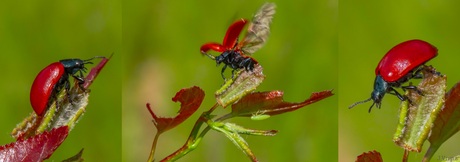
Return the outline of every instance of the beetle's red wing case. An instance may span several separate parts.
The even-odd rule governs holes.
[[[215,42],[211,43],[207,43],[201,46],[200,51],[203,54],[209,51],[209,50],[213,50],[219,52],[223,52],[226,50],[221,44],[217,43],[214,43]]]
[[[240,47],[242,52],[248,55],[252,54],[258,50],[265,45],[265,44],[268,39],[270,32],[270,25],[272,21],[273,15],[275,14],[275,10],[276,6],[274,3],[265,3],[257,12],[254,16],[247,30],[247,32],[245,36],[238,46]]]
[[[248,21],[244,19],[241,19],[236,21],[229,27],[223,40],[222,46],[228,50],[232,49],[234,47],[241,32]]]
[[[49,100],[55,85],[59,80],[65,72],[64,67],[60,62],[56,62],[51,64],[42,70],[36,77],[32,85],[30,95],[30,101],[33,108],[37,115],[41,116],[48,105]]]
[[[390,82],[394,82],[400,79],[406,75],[406,74],[435,57],[437,56],[437,48],[427,42],[420,40],[411,40],[404,42],[397,45],[390,50],[386,54],[379,63],[375,71],[376,75],[380,74],[385,81]]]

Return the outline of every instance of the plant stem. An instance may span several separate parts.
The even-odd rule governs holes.
[[[216,103],[210,108],[211,109],[203,113],[204,116],[204,114],[208,115],[212,113],[219,105],[220,104]]]
[[[404,152],[404,153],[403,157],[402,162],[407,162],[409,157],[409,151],[405,149]]]
[[[430,146],[426,153],[425,153],[424,157],[422,161],[425,162],[429,162],[439,147],[440,146],[435,146],[432,144],[430,144]]]
[[[154,160],[154,156],[156,148],[157,143],[160,133],[157,132],[154,138],[154,141],[153,141],[150,155],[148,159],[148,162],[153,162]]]
[[[195,149],[201,141],[204,136],[210,129],[209,125],[198,135],[200,129],[203,123],[207,120],[209,120],[209,115],[219,106],[216,102],[208,111],[202,113],[200,117],[196,122],[189,136],[189,137],[184,145],[173,153],[161,160],[161,162],[174,161],[184,156]]]
[[[217,121],[221,121],[234,117],[232,113],[228,113],[230,114],[227,114],[215,120]]]
[[[182,157],[188,153],[189,152],[195,149],[197,145],[201,140],[201,138],[196,138],[200,128],[201,128],[201,125],[205,122],[201,119],[203,118],[201,116],[196,122],[194,127],[192,130],[191,134],[190,134],[188,139],[184,145],[180,148],[170,155],[161,160],[161,162],[172,161],[174,161]]]

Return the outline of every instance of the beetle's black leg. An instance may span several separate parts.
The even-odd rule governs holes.
[[[246,61],[247,59],[247,65],[246,66],[249,71],[252,71],[253,69],[253,63],[251,58],[247,58]]]
[[[76,81],[77,79],[78,85],[83,91],[83,87],[82,87],[84,82],[85,82],[83,78],[78,76],[72,75],[72,76]]]
[[[240,66],[246,67],[245,68],[245,70],[248,71],[252,71],[254,67],[253,68],[252,60],[251,58],[247,58],[243,60],[240,64]]]
[[[409,89],[411,89],[417,92],[419,95],[424,96],[423,92],[415,86],[411,86],[413,85],[409,86],[404,86],[400,87],[404,90]]]
[[[246,60],[244,58],[238,65],[238,67],[245,67],[245,64]]]
[[[391,87],[390,86],[389,91],[388,93],[396,96],[402,101],[407,100],[405,99],[409,99],[408,98],[402,95],[393,88]],[[395,93],[391,93],[391,91],[393,92]]]
[[[250,61],[249,63],[248,67],[249,65],[249,70],[252,71],[253,71],[254,67],[254,63],[251,59]]]
[[[64,81],[64,87],[66,92],[65,92],[69,103],[73,105],[73,101],[71,100],[70,91],[70,83],[68,79]]]
[[[80,76],[78,77],[83,78],[83,74],[82,70],[79,70]]]
[[[222,69],[221,74],[222,78],[225,80],[224,72],[227,66],[226,64],[225,64]]]
[[[414,73],[413,78],[416,79],[423,79],[423,74],[419,72],[420,73]]]
[[[232,76],[231,76],[233,80],[234,76],[234,72],[237,70],[233,69],[232,72]]]
[[[79,77],[79,76],[72,75],[73,78],[77,80],[79,84],[85,83],[84,82],[84,81],[83,77]]]
[[[401,101],[408,100],[411,105],[413,105],[413,102],[406,96],[404,96],[402,95],[393,88],[391,88],[391,86],[389,91],[393,91],[395,93],[387,92],[390,94],[397,96]]]
[[[418,68],[417,69],[413,74],[413,78],[418,79],[423,79],[423,73],[420,72],[425,68],[425,65],[423,65]]]

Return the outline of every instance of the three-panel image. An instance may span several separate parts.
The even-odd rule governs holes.
[[[152,162],[156,161],[213,162],[259,161],[264,162],[322,162],[443,161],[447,162],[460,161],[460,88],[460,74],[456,68],[460,59],[460,20],[460,1],[427,1],[423,0],[368,2],[354,0],[302,1],[256,1],[244,2],[137,0],[133,1],[121,0],[54,1],[0,2],[0,58],[3,62],[0,99],[3,106],[0,111],[0,161],[16,162],[63,161],[69,162],[100,161]]]

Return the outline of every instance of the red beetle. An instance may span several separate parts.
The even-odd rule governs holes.
[[[238,38],[245,25],[249,22],[244,19],[237,20],[229,27],[223,40],[223,44],[217,43],[207,43],[201,46],[200,52],[205,55],[216,61],[217,65],[223,63],[225,64],[221,72],[222,77],[225,79],[224,74],[223,74],[227,66],[233,69],[232,74],[233,79],[233,73],[238,69],[243,69],[251,71],[254,69],[254,65],[259,63],[248,55],[252,54],[263,46],[268,38],[270,31],[270,26],[276,7],[274,3],[265,3],[258,11],[254,16],[252,21],[251,21],[246,34],[242,41],[238,43]],[[214,56],[207,53],[210,50],[221,52],[219,56]]]
[[[246,70],[252,71],[257,61],[250,57],[243,54],[241,48],[243,44],[238,44],[237,40],[239,35],[244,27],[248,21],[244,19],[242,19],[235,22],[229,27],[223,40],[223,44],[215,43],[207,43],[201,46],[200,50],[202,54],[206,55],[212,59],[216,61],[217,65],[223,63],[225,64],[221,72],[222,77],[225,79],[224,74],[223,74],[227,66],[233,69],[232,76],[235,70],[243,68]],[[219,52],[223,53],[216,57],[207,53],[210,49]]]
[[[397,96],[400,100],[404,101],[406,97],[397,92],[394,88],[399,87],[406,89],[412,89],[416,90],[419,94],[423,93],[414,86],[402,86],[400,85],[414,77],[421,78],[420,74],[421,68],[426,62],[432,59],[437,56],[437,48],[427,42],[420,40],[410,40],[401,43],[392,48],[382,59],[379,63],[375,71],[376,76],[374,84],[374,89],[369,99],[352,104],[349,108],[351,108],[358,104],[364,103],[369,101],[372,99],[374,102],[369,109],[369,113],[374,105],[375,104],[380,109],[381,101],[386,93],[392,94]]]
[[[38,116],[42,116],[48,106],[49,107],[52,102],[54,102],[57,96],[56,96],[64,87],[67,91],[70,89],[69,76],[70,75],[76,79],[80,84],[84,82],[82,71],[85,73],[86,69],[83,64],[93,64],[88,60],[74,59],[65,59],[58,62],[53,63],[44,68],[36,77],[32,85],[30,95],[30,101],[33,108],[35,112]],[[78,71],[80,74],[78,77],[76,74]]]

